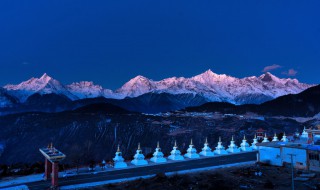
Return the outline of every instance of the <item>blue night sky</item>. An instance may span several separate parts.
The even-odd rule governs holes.
[[[18,83],[33,76],[39,77],[45,72],[66,84],[76,81],[89,80],[101,85],[106,88],[116,89],[129,79],[139,74],[155,80],[173,76],[182,76],[189,77],[210,69],[219,74],[223,73],[237,77],[243,77],[262,74],[265,67],[272,65],[268,70],[280,77],[297,77],[301,82],[314,83],[320,83],[320,57],[320,1],[269,1],[152,1],[148,0],[98,1],[63,0],[45,1],[23,1],[1,0],[0,5],[0,85],[11,83]]]

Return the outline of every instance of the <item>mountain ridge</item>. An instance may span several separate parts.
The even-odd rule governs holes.
[[[216,74],[209,69],[203,73],[190,78],[178,77],[165,78],[159,81],[155,81],[139,75],[131,79],[118,89],[113,91],[105,88],[92,82],[86,81],[75,82],[69,85],[65,85],[45,73],[41,78],[33,78],[16,85],[8,84],[3,87],[9,94],[23,103],[31,96],[36,93],[43,94],[51,94],[51,93],[63,95],[74,101],[79,99],[103,97],[107,98],[116,99],[134,98],[149,93],[158,93],[156,94],[166,93],[175,95],[184,94],[191,94],[201,96],[209,102],[227,102],[235,104],[259,104],[286,94],[297,94],[314,85],[310,84],[301,83],[296,79],[281,79],[268,72],[258,77],[254,76],[239,78],[234,77],[224,74]]]

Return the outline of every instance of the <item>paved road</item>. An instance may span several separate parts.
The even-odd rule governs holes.
[[[95,174],[80,175],[72,178],[66,179],[59,179],[59,186],[75,185],[78,184],[96,182],[109,180],[113,180],[133,177],[150,175],[160,173],[173,172],[177,171],[195,169],[228,164],[252,161],[256,161],[256,151],[252,152],[247,152],[236,154],[229,154],[229,155],[213,157],[190,160],[173,162],[165,164],[153,165],[142,167],[134,167],[129,169],[117,170],[110,171],[101,173]],[[50,188],[50,181],[41,181],[39,182],[34,182],[26,184],[30,190],[41,190]]]

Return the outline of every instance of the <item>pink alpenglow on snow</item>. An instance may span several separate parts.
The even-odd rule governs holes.
[[[217,74],[208,69],[203,73],[190,78],[178,77],[167,78],[159,81],[155,81],[140,75],[130,80],[117,90],[106,89],[99,85],[86,81],[76,82],[69,85],[64,85],[57,80],[45,74],[39,78],[32,78],[17,85],[5,85],[4,89],[17,98],[20,102],[24,102],[30,96],[36,93],[45,94],[55,93],[64,95],[72,100],[101,97],[117,99],[122,99],[128,97],[136,97],[148,93],[190,94],[199,95],[210,101],[227,102],[236,104],[253,103],[259,103],[276,98],[283,95],[299,93],[308,88],[315,85],[300,83],[297,79],[285,78],[279,78],[267,72],[258,77],[254,76],[242,78],[237,78],[223,74]]]

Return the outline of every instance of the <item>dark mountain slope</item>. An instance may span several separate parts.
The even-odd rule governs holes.
[[[14,97],[9,94],[5,89],[0,87],[0,107],[10,107],[18,103],[18,100]]]
[[[124,109],[114,105],[107,103],[100,103],[98,104],[93,104],[87,105],[76,109],[71,113],[93,113],[110,114],[125,114],[132,113]]]
[[[188,106],[195,106],[200,105],[208,101],[201,96],[190,94],[184,94],[174,95],[166,93],[159,93],[161,94],[153,93],[149,93],[134,98],[116,99],[108,99],[103,97],[78,100],[72,102],[70,99],[64,98],[59,95],[46,97],[50,95],[41,95],[37,94],[32,96],[28,99],[33,98],[29,101],[25,103],[29,106],[34,105],[35,107],[35,111],[41,111],[41,105],[44,111],[48,112],[49,108],[55,112],[57,112],[53,110],[58,110],[64,107],[65,109],[59,111],[70,110],[74,110],[81,107],[93,104],[97,107],[97,104],[111,104],[119,107],[123,109],[135,112],[154,113],[170,111],[177,110],[184,108]],[[52,103],[54,97],[56,99],[56,103]]]
[[[60,94],[55,94],[51,93],[53,94],[35,94],[29,97],[23,105],[26,109],[31,110],[49,112],[57,112],[72,108],[72,100],[65,96]]]
[[[188,94],[184,94],[174,95],[166,93],[154,94],[156,93],[148,93],[135,98],[128,98],[121,100],[110,102],[110,103],[114,104],[131,111],[135,111],[147,113],[156,113],[177,110],[184,108],[190,105],[200,105],[206,102],[207,102],[204,98],[198,95]]]
[[[258,112],[269,115],[277,115],[298,116],[302,116],[300,117],[309,116],[313,116],[318,113],[320,112],[320,85],[314,87],[312,87],[298,94],[294,95],[288,95],[282,96],[271,101],[266,102],[256,107],[258,108],[257,112]]]

